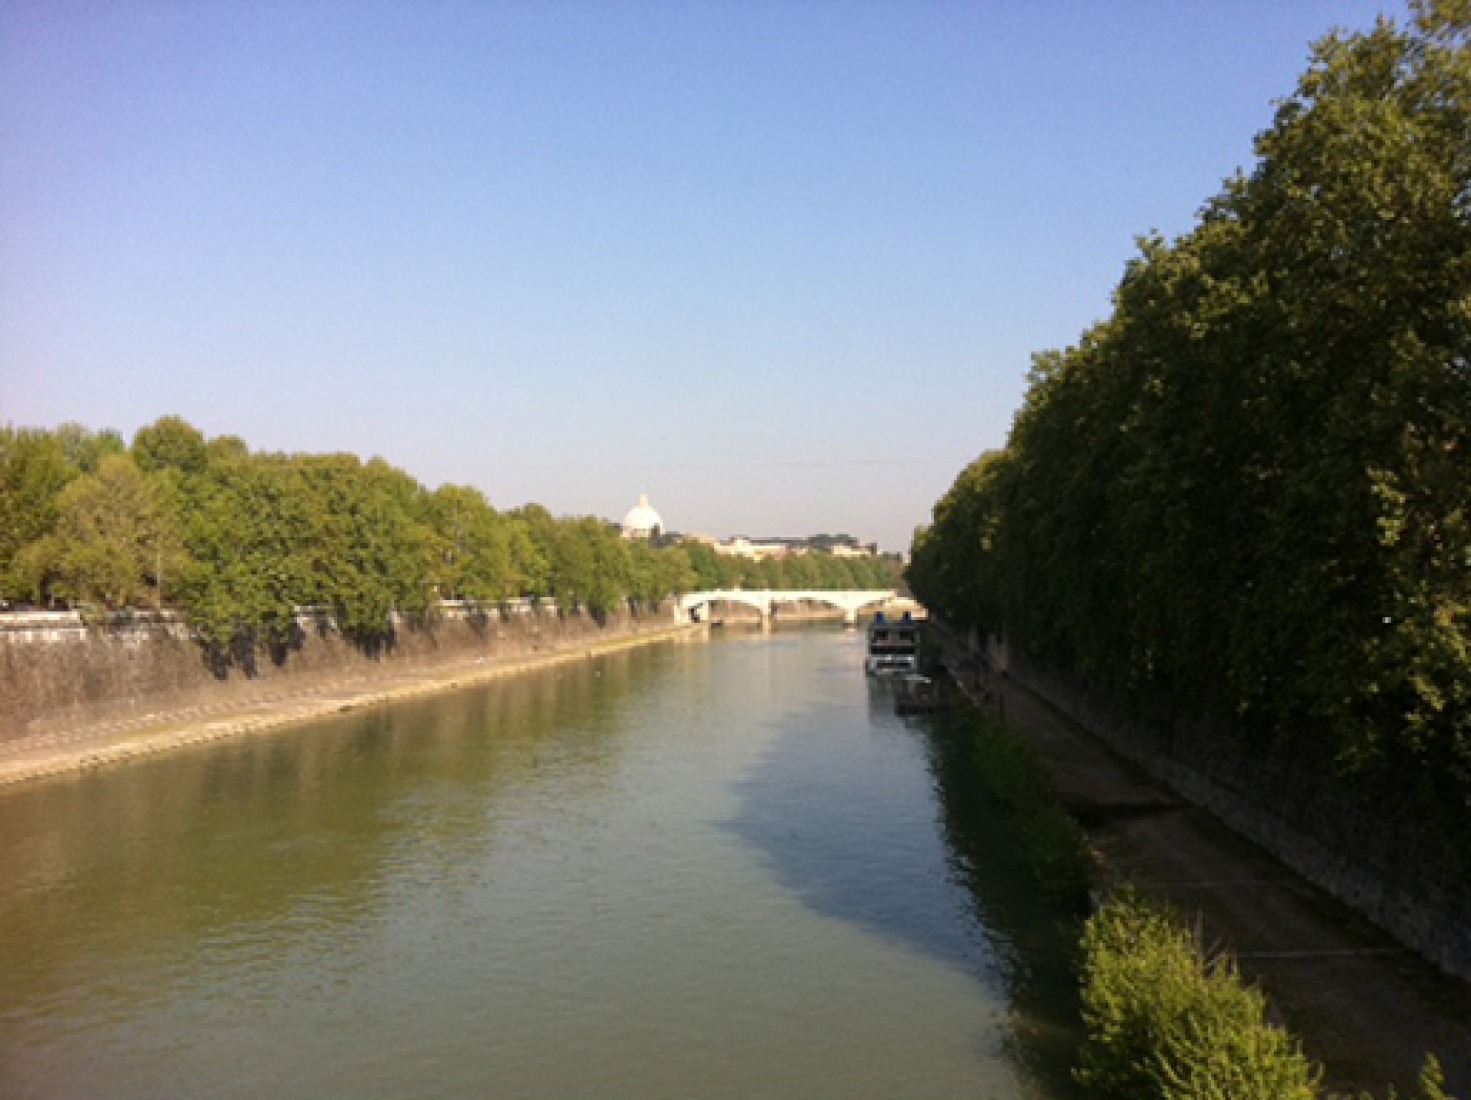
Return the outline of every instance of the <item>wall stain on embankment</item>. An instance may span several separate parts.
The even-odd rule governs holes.
[[[667,608],[607,615],[602,623],[582,614],[535,608],[466,621],[453,619],[399,631],[394,646],[365,651],[330,629],[310,631],[284,660],[260,662],[249,671],[237,666],[221,674],[200,645],[175,623],[148,621],[36,631],[0,631],[0,787],[83,770],[363,707],[462,687],[623,646],[702,634],[704,628],[678,624]]]

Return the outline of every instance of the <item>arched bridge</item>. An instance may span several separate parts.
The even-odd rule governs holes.
[[[806,601],[825,603],[843,610],[845,622],[854,623],[859,612],[867,607],[886,604],[898,598],[894,590],[735,590],[696,591],[680,597],[679,607],[686,617],[697,621],[708,617],[710,605],[716,602],[738,603],[755,608],[759,613],[763,622],[769,621],[774,608],[779,604]]]

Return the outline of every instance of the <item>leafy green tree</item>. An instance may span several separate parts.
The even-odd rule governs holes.
[[[542,598],[554,595],[552,548],[555,540],[556,521],[543,506],[531,504],[508,513],[511,563],[522,595]]]
[[[67,485],[57,499],[58,520],[52,533],[28,547],[23,556],[33,577],[48,579],[51,593],[74,603],[101,605],[109,610],[138,605],[151,595],[151,602],[161,606],[166,580],[178,573],[186,561],[176,519],[158,486],[145,477],[128,456],[111,453],[102,459],[96,472],[79,477]]]
[[[669,547],[659,552],[659,570],[660,578],[658,598],[673,594],[682,594],[702,589],[701,578],[694,565],[688,546],[683,544]]]
[[[628,566],[627,576],[628,596],[639,603],[655,604],[670,592],[665,586],[664,555],[669,551],[657,549],[646,541],[640,540],[629,543],[626,547]]]
[[[221,648],[253,642],[259,636],[282,643],[295,638],[297,605],[325,603],[329,582],[318,536],[318,518],[298,469],[283,456],[254,456],[213,464],[209,476],[195,486],[185,521],[185,539],[193,561],[183,583],[185,604],[192,622],[208,642]]]
[[[934,508],[932,525],[916,534],[908,578],[918,598],[957,624],[998,630],[1001,620],[994,559],[996,531],[1000,518],[997,482],[1003,471],[1004,454],[992,451],[968,466]]]
[[[1467,3],[1414,3],[1411,27],[1382,21],[1368,33],[1329,36],[1257,145],[1258,162],[1205,205],[1197,227],[1174,242],[1147,237],[1116,291],[1114,313],[1067,350],[1038,355],[1005,452],[964,470],[915,541],[909,579],[922,599],[957,622],[1003,632],[1035,654],[1121,692],[1171,698],[1179,709],[1225,718],[1252,746],[1335,760],[1341,772],[1398,793],[1455,835],[1471,833],[1471,360],[1471,54]]]
[[[340,629],[363,640],[381,638],[392,634],[394,613],[422,614],[427,608],[433,585],[433,530],[416,519],[424,490],[412,478],[378,458],[364,464],[352,455],[307,456],[294,460],[300,470],[306,506],[314,532],[310,552],[318,600],[331,606]]]
[[[817,555],[810,553],[791,554],[782,559],[784,565],[782,587],[797,590],[812,590],[821,587],[821,569],[816,560]]]
[[[206,455],[207,465],[213,466],[219,464],[248,458],[250,454],[249,448],[245,441],[239,437],[230,434],[209,439],[206,444]]]
[[[148,473],[163,469],[175,469],[187,474],[197,474],[204,470],[208,461],[208,451],[205,436],[179,416],[169,415],[160,418],[151,425],[138,430],[134,438],[132,450],[133,456],[139,467]]]
[[[599,617],[607,615],[630,592],[631,568],[628,547],[614,526],[592,516],[560,521],[553,536],[552,559],[553,590],[559,602],[568,601],[586,608]]]
[[[68,456],[61,440],[51,431],[6,427],[0,428],[0,596],[15,598],[41,598],[47,595],[48,581],[37,572],[36,554],[23,563],[17,559],[24,549],[51,534],[58,520],[57,500],[64,487],[83,472]]]
[[[58,426],[53,433],[68,462],[82,473],[95,473],[103,458],[108,455],[125,453],[126,447],[121,437],[115,430],[107,429],[95,432],[78,423],[68,422]]]
[[[434,548],[436,560],[435,585],[443,597],[492,602],[519,594],[516,573],[513,567],[511,525],[498,515],[477,489],[445,484],[428,498],[428,514],[437,542]]]
[[[698,589],[708,591],[718,590],[728,587],[732,582],[728,569],[724,567],[722,559],[713,548],[703,543],[688,541],[682,547],[692,568],[696,574]]]

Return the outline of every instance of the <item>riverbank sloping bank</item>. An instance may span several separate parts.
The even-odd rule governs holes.
[[[554,605],[514,604],[490,608],[455,607],[426,625],[400,624],[389,644],[364,648],[340,634],[327,616],[304,614],[293,645],[241,654],[223,663],[193,640],[184,624],[169,615],[137,616],[90,624],[71,617],[14,616],[0,626],[0,786],[322,716],[329,713],[464,686],[604,650],[692,634],[700,629],[679,623],[670,607],[619,610],[599,620],[581,612],[559,611]]]
[[[1241,741],[1163,706],[1131,705],[1012,649],[1003,656],[1007,673],[1190,802],[1201,807],[1446,971],[1471,982],[1471,854],[1459,850],[1425,821],[1334,779],[1332,761],[1280,756],[1260,758],[1245,750]]]
[[[1328,1067],[1328,1085],[1349,1096],[1366,1089],[1379,1096],[1387,1079],[1411,1090],[1428,1053],[1434,1052],[1444,1064],[1450,1095],[1471,1096],[1471,988],[1445,975],[1305,879],[1282,860],[1223,825],[1220,818],[1170,788],[1016,675],[1003,675],[974,648],[942,633],[955,679],[980,706],[1029,739],[1046,768],[1060,800],[1082,825],[1109,884],[1128,883],[1174,906],[1198,924],[1203,944],[1232,951],[1246,976],[1267,993],[1275,1019],[1301,1038],[1312,1058]]]

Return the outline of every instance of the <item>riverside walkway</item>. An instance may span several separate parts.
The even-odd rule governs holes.
[[[1131,883],[1199,921],[1207,945],[1229,947],[1246,975],[1266,992],[1277,1019],[1301,1037],[1309,1054],[1325,1064],[1331,1086],[1381,1094],[1389,1072],[1403,1095],[1410,1094],[1425,1053],[1433,1050],[1443,1063],[1450,1095],[1466,1096],[1471,1088],[1470,987],[1446,976],[1268,854],[1141,771],[1020,681],[989,669],[951,638],[946,659],[956,682],[979,707],[1027,737],[1037,749],[1061,801],[1083,827],[1107,881]]]

